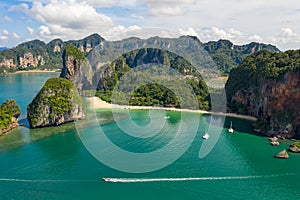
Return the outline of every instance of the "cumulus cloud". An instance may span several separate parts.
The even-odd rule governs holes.
[[[103,14],[97,12],[93,7],[89,5],[84,1],[77,2],[73,0],[68,0],[62,1],[52,0],[51,2],[45,5],[39,2],[34,1],[31,8],[26,4],[24,3],[17,6],[12,6],[10,10],[21,11],[33,19],[43,24],[39,29],[39,33],[41,37],[48,38],[60,37],[65,38],[69,37],[72,38],[79,38],[91,33],[96,32],[101,32],[104,30],[113,26],[113,23],[111,19]]]
[[[243,44],[251,42],[262,42],[263,40],[263,38],[261,36],[257,35],[250,35],[238,30],[231,28],[227,30],[222,29],[217,27],[210,27],[212,28],[201,29],[197,30],[199,37],[200,40],[205,42],[210,41],[214,41],[222,39],[230,40],[231,41],[235,44]]]
[[[186,35],[195,36],[199,38],[199,35],[196,30],[191,27],[190,26],[187,30],[181,29],[179,29],[179,33],[182,35]]]
[[[287,49],[287,47],[294,49],[299,49],[300,43],[300,34],[291,29],[292,28],[284,27],[286,28],[282,28],[280,32],[274,37],[271,37],[270,40],[273,43],[277,44],[283,49]]]

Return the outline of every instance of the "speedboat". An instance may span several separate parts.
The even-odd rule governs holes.
[[[228,128],[228,133],[233,133],[234,131],[234,129],[232,127],[232,121],[229,129]]]
[[[205,133],[205,136],[204,134],[202,138],[204,139],[208,139],[209,138],[209,134],[207,133]]]
[[[111,179],[112,178],[102,178],[105,182],[109,182]]]

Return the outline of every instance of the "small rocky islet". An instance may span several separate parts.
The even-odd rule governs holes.
[[[57,126],[65,123],[70,122],[77,120],[84,119],[86,115],[83,106],[82,100],[79,94],[77,89],[72,81],[76,80],[75,74],[77,74],[77,70],[79,70],[80,65],[85,58],[84,54],[72,44],[66,46],[63,54],[64,56],[64,67],[60,78],[52,78],[48,80],[33,100],[27,107],[27,118],[29,122],[31,128],[39,128],[51,126]]]
[[[9,99],[2,103],[2,104],[0,107],[0,136],[5,134],[17,127],[19,126],[18,123],[18,117],[20,116],[21,112],[20,108],[17,104],[15,100]]]

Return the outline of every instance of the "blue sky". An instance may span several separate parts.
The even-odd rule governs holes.
[[[0,46],[12,47],[22,42],[34,39],[38,39],[48,42],[53,39],[60,38],[64,40],[75,39],[80,39],[93,33],[98,33],[108,40],[119,40],[130,36],[147,37],[155,35],[167,37],[176,37],[180,35],[194,35],[204,42],[221,39],[228,39],[237,44],[245,44],[253,41],[274,44],[283,50],[300,48],[300,5],[298,0],[289,0],[284,2],[280,0],[272,0],[266,1],[254,0],[159,0],[48,0],[1,0],[0,5]]]

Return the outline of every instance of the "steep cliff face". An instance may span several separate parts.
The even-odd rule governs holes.
[[[27,107],[27,118],[29,122],[31,128],[45,127],[50,126],[56,126],[64,123],[69,122],[76,120],[85,118],[85,114],[82,103],[81,98],[78,93],[72,82],[66,79],[62,78],[50,78],[45,84],[41,90],[33,100]]]
[[[84,54],[77,48],[74,45],[71,44],[67,45],[63,53],[63,67],[62,71],[60,75],[61,78],[65,78],[69,80],[74,83],[74,84],[77,88],[80,94],[82,94],[83,89],[88,89],[91,87],[92,83],[92,75],[93,77],[92,69],[89,63],[85,58]]]
[[[23,68],[31,67],[35,67],[35,68],[40,65],[41,66],[43,66],[45,63],[45,61],[43,57],[39,55],[35,56],[30,52],[25,53],[23,56],[18,57],[19,63],[19,65]]]
[[[64,48],[69,44],[72,44],[79,48],[84,54],[88,54],[94,47],[98,45],[104,40],[99,34],[94,34],[81,40],[74,40],[65,42],[60,39],[53,40],[47,44],[39,40],[35,40],[23,43],[14,48],[0,51],[0,74],[17,71],[18,70],[25,70],[34,68],[41,69],[62,69],[62,56]]]
[[[231,109],[236,112],[256,116],[259,120],[257,128],[261,129],[264,134],[271,135],[281,135],[287,137],[292,137],[296,134],[300,134],[300,52],[299,50],[297,51],[289,51],[285,53],[277,53],[261,52],[253,56],[248,58],[236,69],[231,72],[230,77],[226,85],[227,94],[230,108]]]

